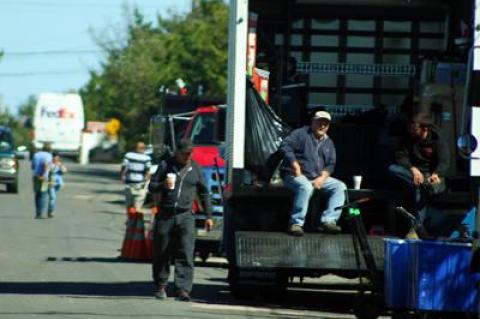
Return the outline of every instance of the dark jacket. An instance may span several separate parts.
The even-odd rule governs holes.
[[[165,161],[162,161],[159,165],[149,184],[149,191],[153,193],[161,193],[160,211],[164,211],[176,213],[181,213],[191,211],[195,197],[197,194],[208,218],[212,216],[212,209],[208,187],[205,182],[202,169],[197,163],[193,161],[188,166],[181,166],[173,157]],[[165,180],[168,173],[175,173],[177,176],[174,189],[172,190],[165,187]]]
[[[283,174],[291,174],[291,165],[292,161],[297,160],[301,166],[302,172],[308,179],[312,180],[317,177],[320,176],[322,171],[327,171],[331,174],[333,173],[336,161],[336,152],[333,141],[327,136],[319,141],[313,136],[310,126],[304,126],[304,127],[296,129],[289,134],[283,141],[280,149],[284,157],[284,160],[281,169]]]
[[[434,172],[441,176],[445,176],[449,167],[450,158],[450,154],[448,146],[436,127],[433,127],[429,133],[426,140],[421,140],[413,139],[410,135],[403,138],[400,148],[395,152],[395,158],[397,163],[407,168],[416,167],[424,173],[428,173],[430,174]]]

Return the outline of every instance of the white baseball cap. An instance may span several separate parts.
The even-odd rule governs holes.
[[[328,112],[324,111],[317,111],[314,115],[312,119],[316,120],[321,119],[325,119],[329,121],[331,121],[331,116]]]

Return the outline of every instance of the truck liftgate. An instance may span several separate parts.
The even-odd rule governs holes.
[[[314,272],[326,272],[333,271],[339,273],[353,273],[357,271],[357,260],[353,246],[352,235],[347,234],[335,235],[307,233],[302,237],[298,238],[290,236],[285,233],[275,232],[258,232],[238,231],[235,236],[236,256],[236,263],[238,267],[243,268],[282,269],[300,270]],[[375,258],[376,264],[383,269],[384,251],[383,237],[378,236],[370,236],[369,243]],[[363,258],[360,258],[360,266],[362,270],[366,270]]]

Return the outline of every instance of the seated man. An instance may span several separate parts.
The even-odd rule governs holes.
[[[444,177],[448,169],[450,156],[448,146],[436,127],[432,123],[428,114],[424,113],[418,113],[412,117],[409,124],[408,133],[404,138],[399,148],[395,153],[395,159],[396,163],[389,166],[389,172],[400,185],[406,188],[410,200],[406,204],[407,208],[417,215],[417,218],[422,219],[425,206],[429,194],[439,194],[445,190],[445,181]]]
[[[327,205],[321,216],[319,231],[336,234],[341,232],[341,228],[336,224],[342,211],[334,208],[344,205],[346,185],[342,182],[330,176],[333,172],[336,160],[336,153],[333,141],[326,134],[330,125],[331,117],[329,113],[324,111],[317,111],[311,120],[311,124],[292,131],[285,139],[280,148],[284,158],[281,169],[281,173],[285,186],[294,191],[294,201],[289,223],[288,232],[292,235],[301,237],[304,233],[303,228],[308,208],[309,202],[314,190],[320,191],[328,196]]]

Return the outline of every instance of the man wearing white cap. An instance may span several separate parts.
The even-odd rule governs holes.
[[[333,141],[328,137],[327,132],[330,126],[331,116],[327,111],[317,111],[312,118],[311,124],[292,131],[282,143],[281,148],[284,158],[281,171],[284,184],[294,192],[295,196],[288,229],[288,233],[295,236],[300,236],[304,234],[303,228],[308,208],[309,202],[314,190],[322,192],[327,198],[326,208],[322,213],[318,230],[322,232],[334,234],[341,233],[341,228],[336,224],[342,212],[334,208],[344,205],[346,185],[341,181],[331,177],[336,163],[336,153]]]

